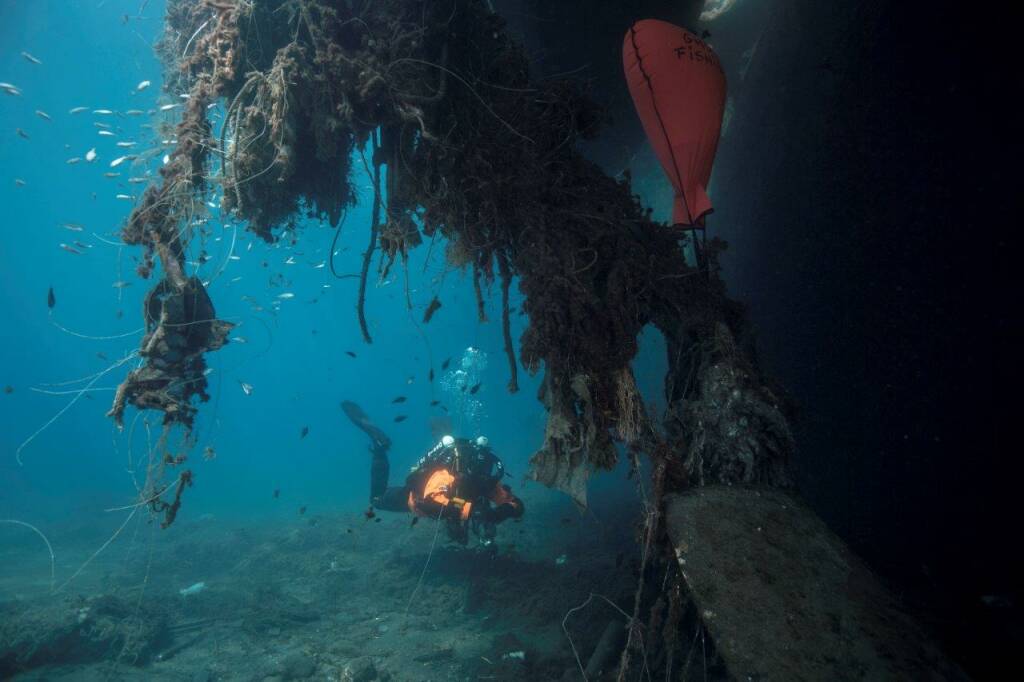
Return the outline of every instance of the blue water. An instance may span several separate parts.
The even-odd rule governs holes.
[[[0,517],[25,520],[45,528],[83,514],[115,528],[124,514],[100,512],[138,499],[127,461],[140,462],[147,452],[146,423],[156,439],[160,415],[137,415],[130,407],[121,433],[106,415],[115,387],[134,362],[123,364],[102,377],[55,421],[22,448],[20,466],[14,452],[78,394],[52,395],[32,390],[75,391],[89,382],[53,386],[103,371],[138,348],[142,296],[152,284],[133,273],[140,249],[113,245],[132,204],[116,194],[141,195],[145,185],[127,183],[125,178],[157,172],[163,149],[148,164],[109,166],[116,157],[158,148],[160,136],[142,124],[174,120],[174,112],[134,117],[122,113],[178,101],[161,90],[161,70],[152,48],[162,28],[163,2],[149,1],[142,16],[134,16],[139,2],[68,1],[64,2],[7,2],[0,7],[0,79],[20,88],[22,96],[0,96],[0,203],[4,210],[5,237],[0,244],[0,301],[4,332],[0,341],[0,383],[14,389],[0,398]],[[208,262],[197,273],[206,280],[225,267],[208,288],[220,318],[239,324],[231,336],[245,338],[209,355],[211,401],[200,406],[187,466],[195,473],[195,486],[186,493],[180,519],[212,514],[220,518],[290,517],[303,505],[312,513],[365,508],[368,482],[366,440],[340,413],[340,400],[355,400],[393,437],[392,476],[397,477],[432,444],[430,418],[445,415],[428,404],[435,398],[450,408],[456,436],[486,434],[518,483],[528,471],[528,459],[543,441],[544,411],[536,397],[539,380],[520,369],[518,394],[507,393],[508,372],[500,329],[500,287],[487,292],[488,323],[478,322],[470,276],[445,266],[443,243],[425,244],[412,254],[407,268],[411,312],[405,305],[406,272],[397,264],[384,283],[371,276],[366,305],[373,345],[363,344],[354,313],[358,279],[333,279],[328,268],[313,268],[326,259],[334,231],[327,226],[308,221],[281,244],[267,245],[214,208],[209,210]],[[372,191],[361,162],[352,164],[361,200],[345,219],[334,266],[339,273],[357,273],[367,240]],[[477,415],[460,414],[442,385],[441,361],[450,357],[455,368],[468,347],[479,348],[486,357]],[[654,399],[663,369],[653,360],[637,368],[640,383]],[[436,293],[444,304],[428,325],[421,324],[424,308]],[[519,339],[526,318],[512,315],[512,338]],[[100,137],[94,121],[112,125],[117,137]],[[87,245],[78,256],[58,247],[77,240]],[[84,156],[95,147],[97,160],[68,165],[66,159]],[[45,302],[50,285],[57,300],[51,316]],[[129,150],[114,146],[119,139],[139,142]],[[24,49],[44,63],[33,64],[18,54]],[[83,232],[69,232],[61,223],[83,224]],[[518,308],[521,298],[513,286],[511,307]],[[209,445],[217,455],[208,461],[201,453]],[[111,117],[93,113],[97,108],[119,112]],[[153,85],[138,93],[137,85],[146,79]],[[233,237],[237,259],[227,260]],[[69,110],[80,105],[90,110],[72,115]],[[111,286],[120,279],[131,283],[123,289]],[[403,405],[390,402],[399,395],[409,398]]]

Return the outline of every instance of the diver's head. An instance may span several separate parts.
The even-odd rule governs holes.
[[[477,478],[501,479],[505,473],[501,462],[488,447],[488,438],[481,436],[474,440],[462,439],[454,439],[451,448],[453,452],[452,463],[455,473],[465,476]]]

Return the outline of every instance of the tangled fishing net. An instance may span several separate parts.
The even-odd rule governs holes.
[[[763,386],[756,367],[730,341],[743,335],[743,312],[726,297],[714,265],[721,243],[709,244],[709,271],[688,266],[677,235],[654,221],[632,193],[628,177],[613,179],[579,153],[576,142],[597,134],[602,114],[573,83],[532,77],[522,48],[509,37],[502,20],[480,0],[168,0],[165,34],[160,44],[167,92],[189,94],[176,134],[177,147],[124,226],[124,241],[144,247],[141,276],[150,276],[158,257],[164,276],[147,298],[143,366],[124,379],[111,413],[119,421],[126,405],[163,411],[166,426],[191,427],[195,400],[206,400],[203,354],[223,346],[230,324],[218,320],[202,283],[184,273],[184,257],[193,217],[208,195],[219,192],[226,212],[269,243],[307,217],[335,226],[356,197],[350,178],[351,163],[364,163],[374,185],[372,216],[362,266],[356,319],[369,343],[363,297],[375,254],[377,274],[384,276],[425,239],[444,238],[448,262],[471,273],[482,320],[484,290],[498,281],[502,298],[501,322],[512,391],[518,390],[518,368],[544,373],[540,398],[549,413],[543,443],[532,459],[532,476],[585,504],[588,472],[615,466],[618,442],[664,459],[669,482],[682,486],[691,480],[782,481],[791,440],[778,400]],[[644,409],[630,366],[643,326],[655,324],[670,342],[670,371],[666,382],[668,447]],[[509,288],[516,277],[529,321],[516,354],[509,323]],[[225,113],[218,132],[209,116],[217,102]]]

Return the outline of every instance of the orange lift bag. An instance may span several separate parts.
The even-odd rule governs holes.
[[[631,95],[649,141],[675,190],[673,221],[676,225],[703,226],[705,216],[713,209],[706,191],[720,134],[726,97],[726,80],[718,58],[704,41],[683,28],[657,20],[640,20],[631,27],[624,40],[623,55],[625,73]]]

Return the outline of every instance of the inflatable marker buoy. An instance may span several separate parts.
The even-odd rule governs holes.
[[[726,96],[726,80],[718,58],[704,41],[683,28],[657,20],[643,20],[635,23],[625,37],[623,49],[624,70],[631,95],[649,141],[674,188],[673,222],[680,226],[703,227],[705,216],[714,209],[706,192],[720,135]]]

